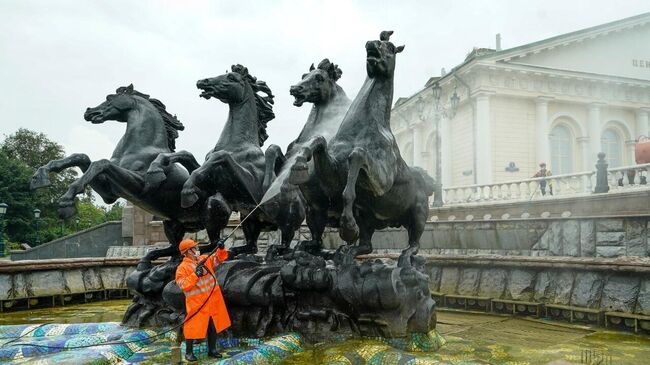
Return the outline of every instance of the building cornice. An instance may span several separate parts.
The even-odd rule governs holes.
[[[628,30],[643,26],[650,23],[650,13],[646,13],[595,26],[564,34],[531,43],[478,57],[478,59],[484,60],[501,61],[507,62],[515,59],[542,52],[547,51],[592,39],[605,36],[615,32],[619,32]]]

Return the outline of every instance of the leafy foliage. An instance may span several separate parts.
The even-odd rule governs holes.
[[[57,174],[49,174],[52,186],[34,191],[30,190],[29,185],[33,174],[37,168],[52,160],[64,158],[64,147],[51,140],[44,134],[22,128],[8,137],[0,145],[0,201],[9,205],[4,221],[4,232],[5,242],[24,242],[34,246],[36,242],[36,222],[33,211],[37,209],[41,209],[41,217],[38,223],[39,242],[43,243],[110,220],[120,220],[123,205],[118,203],[110,207],[99,207],[94,204],[94,199],[89,190],[77,203],[78,215],[66,221],[60,220],[57,215],[58,199],[78,175],[74,169],[69,169]]]

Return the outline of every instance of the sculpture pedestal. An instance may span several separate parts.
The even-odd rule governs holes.
[[[215,273],[225,299],[232,322],[231,333],[236,336],[261,337],[294,331],[301,333],[308,341],[321,341],[345,335],[393,338],[406,336],[413,333],[429,333],[436,325],[435,303],[431,298],[429,290],[429,278],[423,271],[425,260],[417,256],[401,261],[399,265],[393,261],[371,260],[359,263],[354,260],[348,263],[336,262],[298,251],[268,264],[262,263],[259,257],[253,256],[225,262],[216,268]],[[142,295],[133,302],[158,303],[159,309],[148,308],[145,303],[125,315],[124,323],[139,325],[152,325],[169,321],[181,323],[184,316],[184,295],[172,279],[167,282],[160,296],[153,299],[144,299]],[[149,276],[157,274],[161,279],[160,270],[149,269],[150,274],[138,274],[136,269],[131,276],[140,278],[139,283],[151,283]]]

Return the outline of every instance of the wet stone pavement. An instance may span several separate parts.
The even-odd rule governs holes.
[[[544,364],[554,361],[586,363],[585,357],[590,355],[592,364],[603,358],[612,364],[642,364],[650,359],[650,336],[610,331],[600,328],[525,318],[441,310],[438,314],[438,330],[444,340],[435,334],[410,340],[362,339],[342,339],[329,343],[305,344],[297,334],[288,334],[268,339],[224,339],[220,342],[229,357],[219,362],[210,362],[203,355],[200,363],[285,365],[322,364],[332,365],[453,364]],[[170,362],[173,336],[163,336],[155,341],[146,341],[152,331],[127,330],[117,324],[130,300],[117,300],[62,307],[0,313],[0,336],[5,328],[5,337],[0,339],[0,363],[31,363],[37,359],[46,364],[54,361],[70,363],[136,363],[153,364]],[[56,330],[57,326],[29,327],[32,332],[20,342],[40,330],[67,333],[88,331],[86,343],[102,338],[133,339],[136,345],[93,348],[49,353],[32,349],[17,349],[8,332],[12,325],[33,325],[46,323],[66,324],[87,323],[88,327],[73,325]],[[31,339],[41,344],[61,343],[56,336]],[[422,348],[435,348],[443,342],[443,346],[436,351],[424,352]]]

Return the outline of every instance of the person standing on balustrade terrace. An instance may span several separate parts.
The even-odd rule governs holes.
[[[533,175],[533,178],[545,177],[552,176],[552,175],[551,171],[546,169],[546,162],[542,162],[538,165],[540,166],[540,170]],[[543,179],[539,181],[539,185],[542,195],[546,195],[546,189],[547,183],[546,179]],[[548,180],[549,194],[553,196],[552,182]]]
[[[213,256],[208,259],[202,267],[197,264],[208,256],[199,254],[198,243],[190,239],[185,239],[179,243],[179,250],[184,256],[183,260],[177,268],[175,281],[185,294],[186,308],[186,320],[184,324],[183,331],[186,342],[186,350],[185,357],[187,361],[198,361],[193,352],[193,341],[207,338],[208,356],[215,358],[223,357],[216,348],[216,334],[230,327],[231,321],[218,283],[214,273],[214,268],[228,258],[228,251],[221,245]]]

